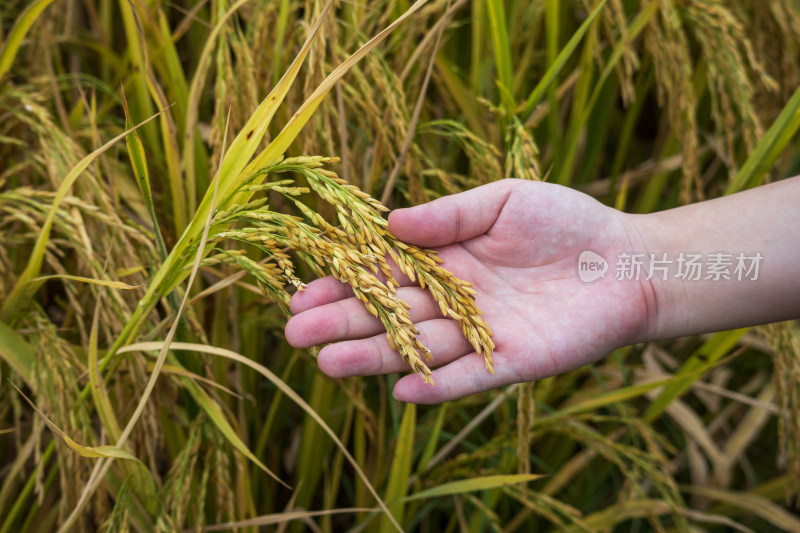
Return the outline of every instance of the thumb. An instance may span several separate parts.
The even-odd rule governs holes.
[[[465,192],[440,198],[428,203],[413,207],[393,210],[389,216],[389,229],[401,241],[424,247],[435,247],[463,241],[486,233],[495,223],[511,192],[510,180],[503,180],[475,188]]]

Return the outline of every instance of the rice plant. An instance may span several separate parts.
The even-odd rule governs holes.
[[[482,318],[471,285],[453,275],[435,253],[400,242],[388,230],[385,213],[506,177],[554,182],[581,190],[621,210],[645,213],[726,194],[798,173],[800,9],[793,1],[648,0],[352,2],[272,0],[190,2],[7,0],[0,3],[0,516],[0,531],[308,530],[313,531],[798,531],[797,494],[800,472],[800,334],[794,322],[626,347],[593,365],[532,384],[515,385],[437,406],[400,405],[389,394],[397,376],[333,379],[318,371],[314,350],[294,350],[282,337],[291,295],[316,276],[334,274],[386,328],[389,346],[432,387],[428,350],[396,290],[402,275],[425,287],[493,370],[491,325]]]

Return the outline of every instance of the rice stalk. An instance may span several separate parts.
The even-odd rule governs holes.
[[[779,463],[785,464],[792,480],[792,484],[787,486],[786,490],[787,500],[792,492],[797,493],[800,488],[797,483],[800,478],[800,418],[791,414],[800,410],[800,338],[796,326],[792,322],[774,325],[764,326],[763,330],[775,353],[775,369],[774,379],[776,387],[778,405],[784,414],[778,417],[779,437]]]

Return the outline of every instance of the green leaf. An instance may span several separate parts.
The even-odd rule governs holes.
[[[226,151],[221,164],[220,172],[219,197],[223,200],[220,204],[229,198],[231,194],[240,184],[240,176],[260,144],[276,112],[292,85],[306,56],[310,50],[311,44],[318,33],[332,5],[329,1],[320,13],[303,46],[289,68],[279,82],[257,108],[231,143],[230,148]],[[193,235],[198,228],[202,226],[208,213],[212,190],[209,188],[190,226],[189,234]]]
[[[647,27],[651,20],[658,12],[660,5],[659,0],[652,0],[649,4],[640,11],[629,25],[627,31],[629,41],[620,41],[615,47],[610,57],[607,62],[603,71],[595,85],[593,93],[587,108],[590,112],[593,109],[603,89],[605,82],[613,72],[626,49],[630,47],[633,40]]]
[[[147,293],[143,298],[146,309],[154,305],[158,297],[164,295],[173,289],[185,276],[172,276],[182,268],[178,264],[184,254],[201,234],[212,209],[212,202],[216,193],[221,200],[217,207],[222,208],[226,202],[232,200],[233,193],[240,184],[240,176],[261,142],[274,115],[291,87],[331,5],[329,1],[323,9],[300,51],[280,81],[256,109],[224,154],[218,174],[218,190],[215,194],[215,187],[209,187],[200,205],[185,231],[153,278]],[[190,104],[187,117],[187,136],[193,131],[196,107]],[[193,81],[190,91],[190,99],[199,97],[199,82]],[[227,18],[243,2],[239,2],[225,14]],[[187,141],[183,150],[191,149],[192,143]],[[186,161],[191,161],[191,157],[185,156]],[[244,176],[253,173],[245,171]],[[169,277],[169,283],[163,283]]]
[[[472,478],[459,480],[442,484],[432,488],[421,491],[405,498],[405,501],[417,500],[450,495],[500,488],[505,486],[526,483],[545,477],[539,474],[516,474],[514,475],[495,475]]]
[[[211,214],[216,202],[219,185],[219,171],[217,174],[214,184],[209,213],[205,221],[202,235],[196,251],[186,290],[175,315],[175,319],[167,334],[166,339],[144,389],[140,395],[137,404],[126,425],[116,440],[116,446],[121,447],[126,443],[143,412],[154,389],[162,368],[169,354],[169,346],[175,335],[183,312],[190,294],[193,282],[197,274],[207,240],[211,221]],[[93,469],[88,482],[84,487],[77,504],[59,529],[59,533],[68,531],[72,526],[80,513],[110,468],[112,461],[98,462]],[[190,393],[194,392],[195,400],[202,404],[204,392],[192,382],[187,380],[189,387]],[[222,143],[222,150],[225,150],[230,113],[229,111]],[[138,319],[135,312],[127,324],[136,323]],[[141,301],[136,311],[141,313],[145,306]],[[247,458],[256,458],[245,446]],[[125,330],[122,331],[115,344],[125,337]],[[263,468],[268,473],[272,473],[256,460],[256,464]],[[108,352],[114,354],[114,345]],[[204,406],[208,410],[208,401]],[[192,389],[197,389],[198,393]]]
[[[40,287],[45,281],[56,279],[62,279],[97,285],[103,286],[116,289],[128,290],[138,288],[138,286],[133,286],[120,281],[104,280],[65,274],[58,274],[56,275],[41,276],[31,280],[31,284],[36,288]]]
[[[146,93],[160,108],[169,107],[169,102],[153,70],[149,51],[155,47],[157,59],[165,58],[165,48],[172,46],[171,36],[167,34],[168,46],[158,42],[157,36],[161,35],[157,30],[152,32],[149,40],[145,36],[144,25],[138,11],[145,6],[137,7],[132,0],[122,0],[121,7],[127,40],[128,50],[134,62],[136,73],[137,93],[147,108],[151,106]],[[184,196],[185,184],[181,170],[180,157],[177,138],[177,128],[170,113],[164,113],[158,118],[161,135],[161,155],[166,164],[166,175],[169,186],[171,206],[171,216],[176,235],[183,230],[187,222],[188,218]],[[179,106],[184,107],[185,95],[176,95],[184,99]]]
[[[160,115],[164,109],[132,128],[128,129],[85,157],[74,166],[64,179],[56,192],[53,202],[47,214],[26,267],[0,310],[0,320],[8,322],[13,318],[32,296],[36,289],[31,283],[39,274],[53,223],[59,207],[74,183],[84,170],[102,154],[127,135]]]
[[[288,484],[283,481],[273,472],[268,468],[253,454],[241,439],[236,429],[231,425],[218,403],[213,400],[207,393],[188,378],[182,378],[183,383],[194,399],[208,416],[225,438],[239,451],[249,460],[255,464],[276,481],[287,488],[291,488]]]
[[[197,174],[195,149],[199,147],[202,151],[202,143],[196,137],[200,102],[207,72],[211,63],[211,57],[217,43],[217,38],[230,17],[239,9],[245,5],[249,0],[239,0],[221,16],[210,33],[205,39],[205,45],[201,51],[188,93],[184,129],[183,162],[187,188],[186,194],[190,212],[196,211],[196,184],[205,182],[205,177]],[[271,97],[279,85],[278,82],[270,95]]]
[[[641,396],[652,390],[669,385],[674,383],[677,377],[676,377],[625,387],[597,395],[587,400],[557,411],[548,417],[562,417],[588,411],[593,411],[603,407]]]
[[[555,183],[566,186],[570,184],[574,168],[577,161],[578,146],[584,130],[585,118],[589,113],[586,108],[590,88],[594,86],[594,49],[597,44],[597,30],[592,30],[586,38],[579,64],[580,74],[572,98],[572,108],[570,114],[571,119],[568,126],[563,144],[566,148],[561,151],[563,155],[554,162]],[[550,98],[550,110],[555,112],[555,119],[558,120],[558,104]],[[595,146],[602,147],[603,143],[587,144],[586,149],[591,151]]]
[[[167,254],[166,248],[155,211],[147,162],[143,144],[137,132],[134,132],[126,138],[128,152],[135,178],[150,218],[157,245],[160,255],[162,261],[166,258]],[[130,128],[133,124],[128,107],[127,100],[125,96],[124,90],[120,90],[124,113],[126,118],[126,128]]]
[[[251,368],[266,378],[321,426],[327,435],[331,438],[354,469],[372,495],[377,501],[381,509],[391,517],[387,506],[372,485],[369,479],[337,435],[325,422],[316,411],[288,385],[275,374],[262,365],[233,351],[222,348],[194,343],[173,342],[168,347],[172,350],[186,350],[209,354],[227,358]],[[142,342],[127,346],[119,350],[119,353],[142,351],[160,350],[164,348],[165,342]],[[394,524],[397,530],[403,532],[396,520]]]
[[[79,455],[89,458],[115,458],[139,461],[136,457],[126,451],[114,446],[97,446],[93,447],[80,445],[69,437],[66,433],[59,428],[41,411],[34,404],[14,383],[9,381],[9,382],[43,420],[53,433],[64,441],[69,448]]]
[[[730,342],[736,342],[742,333],[737,336],[722,337],[715,342],[713,338],[696,352],[705,355],[701,356],[696,355],[686,363],[680,371],[671,377],[661,380],[629,386],[603,393],[584,401],[557,411],[546,418],[557,418],[593,410],[637,397],[657,388],[664,387],[660,395],[651,405],[643,417],[650,421],[649,417],[655,417],[659,414],[676,398],[685,392],[693,383],[718,364],[718,360],[727,353],[731,346]],[[736,333],[742,332],[747,330],[736,330]]]
[[[436,421],[432,429],[426,445],[419,460],[417,470],[417,477],[421,476],[436,451],[437,446],[448,407],[447,402],[439,407],[439,410]]]
[[[800,127],[800,88],[798,88],[775,121],[753,151],[730,184],[725,194],[731,194],[747,188],[756,186],[762,183],[765,176],[772,168],[777,158],[794,137]]]
[[[608,0],[602,0],[576,31],[548,69],[545,74],[530,94],[522,111],[522,116],[527,116],[532,113],[547,89],[553,82],[564,66],[597,16]]]
[[[93,400],[101,421],[105,429],[112,441],[117,441],[121,432],[120,427],[112,407],[105,385],[99,376],[98,367],[98,338],[99,312],[102,299],[98,298],[93,318],[90,334],[87,358],[88,370],[89,378]]]
[[[17,20],[6,40],[0,53],[0,80],[8,72],[14,60],[24,38],[27,33],[40,14],[54,1],[52,0],[37,0],[28,6]]]
[[[100,310],[100,304],[101,300],[98,298],[92,321],[92,329],[89,335],[89,350],[87,363],[89,366],[89,384],[92,388],[92,396],[96,408],[105,429],[108,434],[114,441],[118,439],[121,432],[114,410],[108,397],[108,393],[97,369],[97,332],[99,324]]]
[[[403,523],[403,516],[405,507],[403,499],[407,494],[413,456],[414,438],[416,423],[416,404],[406,404],[397,437],[384,499],[389,502],[394,502],[389,505],[389,510],[399,523]],[[380,532],[391,531],[391,524],[387,519],[381,522]]]
[[[341,78],[357,63],[378,44],[383,40],[399,25],[425,4],[427,0],[418,0],[411,8],[367,42],[331,72],[307,99],[274,140],[248,165],[243,174],[246,177],[280,159],[300,132],[324,98]],[[235,202],[243,202],[243,196],[236,198]]]
[[[652,403],[642,416],[645,421],[651,423],[660,416],[671,402],[686,392],[692,385],[696,381],[721,358],[732,349],[749,328],[744,328],[715,334],[698,349],[684,364],[674,377],[672,383],[666,387]]]
[[[512,113],[515,107],[513,92],[514,85],[513,78],[513,73],[505,12],[503,0],[487,0],[487,8],[489,20],[498,78],[498,85],[503,106],[508,113]]]
[[[14,371],[18,373],[29,386],[33,384],[33,372],[36,360],[35,354],[33,348],[9,326],[4,322],[0,321],[0,357],[8,363]]]

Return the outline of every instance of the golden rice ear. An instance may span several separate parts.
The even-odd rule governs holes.
[[[469,283],[458,278],[442,266],[435,251],[422,249],[399,241],[389,231],[379,208],[380,203],[356,187],[341,181],[334,172],[319,167],[332,159],[305,156],[285,159],[272,166],[258,170],[259,174],[274,175],[292,172],[302,174],[313,191],[323,200],[335,207],[340,226],[335,227],[297,198],[298,189],[287,179],[247,187],[255,191],[274,191],[282,194],[296,206],[309,222],[289,215],[270,211],[262,204],[251,202],[257,209],[228,212],[218,221],[224,225],[240,219],[253,227],[217,233],[218,237],[256,244],[266,253],[273,256],[284,246],[299,252],[309,263],[322,265],[335,277],[351,286],[356,296],[370,313],[381,321],[386,329],[390,345],[426,383],[433,383],[430,370],[424,361],[433,361],[433,354],[416,338],[419,332],[409,317],[409,305],[395,295],[398,283],[386,258],[390,256],[411,280],[418,280],[421,287],[428,290],[442,310],[443,315],[458,321],[464,335],[478,354],[484,356],[486,369],[493,373],[494,366],[492,355],[494,347],[490,331],[475,302],[475,292]],[[282,281],[301,287],[288,261]],[[380,272],[385,278],[384,282],[375,276]]]
[[[409,279],[418,281],[421,287],[427,289],[442,309],[445,316],[449,316],[459,322],[464,333],[476,352],[484,356],[486,369],[493,373],[494,365],[492,355],[494,348],[491,331],[485,321],[479,316],[482,314],[475,301],[476,294],[471,284],[458,278],[440,264],[441,260],[435,252],[401,242],[388,229],[388,225],[377,206],[384,206],[352,184],[343,183],[331,170],[323,170],[316,167],[318,160],[296,158],[289,163],[300,163],[311,162],[312,166],[288,164],[291,169],[300,171],[306,177],[310,187],[324,200],[335,207],[343,229],[334,228],[326,223],[325,228],[329,236],[344,245],[357,249],[365,243],[375,264],[387,278],[387,286],[394,292],[392,270],[385,259],[390,256]]]
[[[258,192],[272,191],[280,193],[293,202],[308,220],[269,210],[265,204],[257,201],[249,202],[255,210],[228,210],[216,222],[227,227],[236,222],[248,225],[243,228],[214,232],[216,238],[233,240],[254,245],[274,260],[282,272],[267,269],[250,259],[235,255],[224,260],[234,261],[255,277],[263,287],[278,295],[274,300],[282,304],[288,314],[288,298],[282,285],[291,284],[301,290],[302,284],[294,275],[294,265],[282,248],[294,250],[311,265],[320,265],[337,279],[350,285],[355,295],[364,305],[368,312],[380,320],[386,329],[389,344],[426,383],[433,383],[430,370],[422,359],[432,360],[431,352],[417,339],[418,331],[408,315],[409,305],[396,296],[395,287],[400,284],[394,279],[384,253],[362,253],[363,242],[352,238],[352,233],[331,225],[321,216],[299,201],[291,179],[254,186]],[[291,171],[316,172],[321,158],[290,158],[261,171],[266,175]],[[340,195],[328,195],[328,199],[341,202],[358,211],[362,209]],[[344,210],[340,213],[347,228],[353,231],[351,212]],[[354,194],[355,202],[367,205],[362,197]],[[360,224],[360,232],[368,232],[373,228]],[[387,278],[383,283],[376,275],[380,270]],[[370,235],[370,241],[381,239],[381,235]],[[220,261],[218,253],[209,261]],[[325,179],[333,179],[328,172]]]

